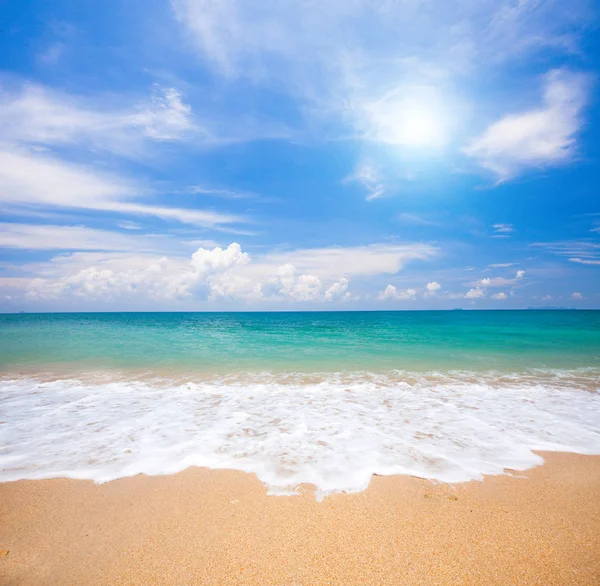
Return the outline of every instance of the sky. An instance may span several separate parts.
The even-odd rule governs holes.
[[[245,0],[0,0],[0,311],[469,309],[547,307],[600,308],[600,133],[598,4],[588,0]]]

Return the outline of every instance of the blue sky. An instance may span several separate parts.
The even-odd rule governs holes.
[[[600,211],[597,180],[600,157],[600,106],[597,98],[600,49],[597,8],[592,1],[492,0],[320,0],[259,1],[239,0],[111,0],[101,3],[80,0],[0,2],[0,248],[0,311],[104,310],[517,308],[535,306],[600,307]]]

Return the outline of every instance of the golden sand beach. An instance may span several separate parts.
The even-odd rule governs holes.
[[[336,494],[317,503],[308,486],[297,497],[270,497],[255,476],[240,472],[191,469],[172,476],[153,477],[139,476],[98,485],[91,482],[64,479],[0,483],[0,583],[9,585],[93,584],[202,584],[347,585],[489,584],[600,585],[600,458],[544,452],[545,465],[523,472],[452,486],[410,477],[374,477],[367,491],[355,494]]]

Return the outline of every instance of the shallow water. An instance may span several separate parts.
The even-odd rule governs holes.
[[[321,496],[332,492],[364,490],[373,474],[410,474],[446,482],[458,482],[504,472],[505,468],[524,469],[542,462],[532,450],[559,450],[600,455],[600,312],[401,312],[242,314],[80,314],[1,316],[0,443],[0,480],[58,477],[89,478],[100,482],[140,473],[169,474],[193,465],[254,471],[273,494],[291,494],[301,483],[313,483]]]

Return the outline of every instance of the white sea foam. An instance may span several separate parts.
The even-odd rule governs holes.
[[[451,483],[482,478],[483,474],[501,474],[507,469],[523,470],[543,462],[532,450],[570,451],[585,454],[600,454],[600,398],[597,371],[584,370],[506,375],[491,373],[412,374],[397,372],[385,374],[272,375],[234,376],[197,382],[147,378],[134,380],[124,377],[101,380],[96,377],[56,380],[27,377],[5,377],[0,383],[0,481],[57,477],[82,478],[103,482],[137,474],[168,474],[193,466],[236,469],[256,473],[272,494],[292,494],[301,483],[315,484],[319,496],[338,491],[358,491],[366,488],[372,475],[408,474]]]

